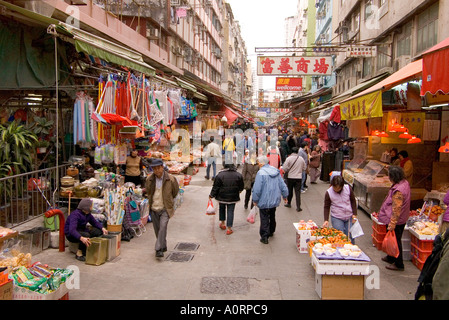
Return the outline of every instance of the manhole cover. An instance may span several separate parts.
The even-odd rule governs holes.
[[[250,286],[247,278],[237,277],[206,277],[202,279],[201,286],[201,293],[212,294],[241,294],[245,295],[248,294]]]
[[[176,262],[187,262],[192,260],[194,256],[193,254],[180,252],[172,252],[167,256],[166,260],[168,260]]]
[[[199,248],[199,244],[194,243],[180,242],[175,246],[175,250],[182,251],[195,251]]]

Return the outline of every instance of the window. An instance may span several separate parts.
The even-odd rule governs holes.
[[[391,56],[389,48],[389,45],[382,45],[378,47],[377,58],[377,70],[380,70],[391,65]]]
[[[374,13],[373,2],[373,0],[366,0],[365,3],[365,20],[369,19]]]
[[[412,29],[412,22],[408,23],[402,27],[402,33],[398,36],[397,47],[396,46],[397,52],[397,57],[399,57],[405,55],[411,55],[411,49]]]
[[[429,48],[437,43],[438,35],[438,21],[439,5],[437,2],[418,16],[417,46],[417,53],[421,52]]]
[[[363,65],[363,71],[362,78],[364,78],[372,74],[372,58],[364,58]]]

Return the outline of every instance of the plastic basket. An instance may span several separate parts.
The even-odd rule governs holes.
[[[416,257],[420,260],[425,262],[430,255],[431,255],[432,251],[428,251],[422,250],[415,245],[416,244],[411,243],[411,249],[412,255]]]
[[[411,244],[415,245],[417,248],[423,251],[429,251],[431,252],[433,250],[434,240],[421,240],[412,234],[411,235]]]
[[[386,233],[379,233],[374,227],[373,225],[373,230],[372,237],[376,239],[378,242],[382,242],[384,240]]]
[[[372,234],[373,247],[374,245],[377,249],[378,250],[382,250],[382,241],[378,241]]]
[[[386,234],[387,230],[387,226],[384,224],[380,224],[373,220],[373,225],[372,223],[373,230],[377,231],[376,232],[381,234],[382,233]]]
[[[419,259],[415,256],[412,255],[412,262],[419,270],[423,270],[422,269],[424,265],[425,261],[423,263],[423,261]]]

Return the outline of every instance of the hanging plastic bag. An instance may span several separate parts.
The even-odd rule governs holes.
[[[102,156],[103,150],[101,147],[97,146],[95,149],[94,159],[94,163],[97,164],[101,165],[102,163],[101,158],[102,160]]]
[[[247,217],[247,222],[250,222],[248,223],[254,224],[255,222],[256,217],[258,212],[258,209],[255,205],[251,210]]]
[[[364,235],[364,233],[360,223],[358,219],[356,219],[355,223],[351,226],[350,231],[352,238],[356,238]]]
[[[383,241],[382,246],[382,251],[395,258],[397,258],[398,257],[400,252],[399,251],[398,245],[394,230],[392,230],[387,232]]]
[[[208,215],[215,215],[215,208],[214,208],[212,199],[209,199],[207,208],[206,213]]]

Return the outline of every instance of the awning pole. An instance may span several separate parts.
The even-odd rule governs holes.
[[[53,208],[55,208],[55,196],[59,188],[59,83],[58,60],[58,53],[57,44],[58,46],[57,38],[56,25],[50,25],[47,30],[47,32],[53,35],[54,42],[55,62],[55,76],[56,110],[56,174],[55,189],[53,193],[52,201]]]

